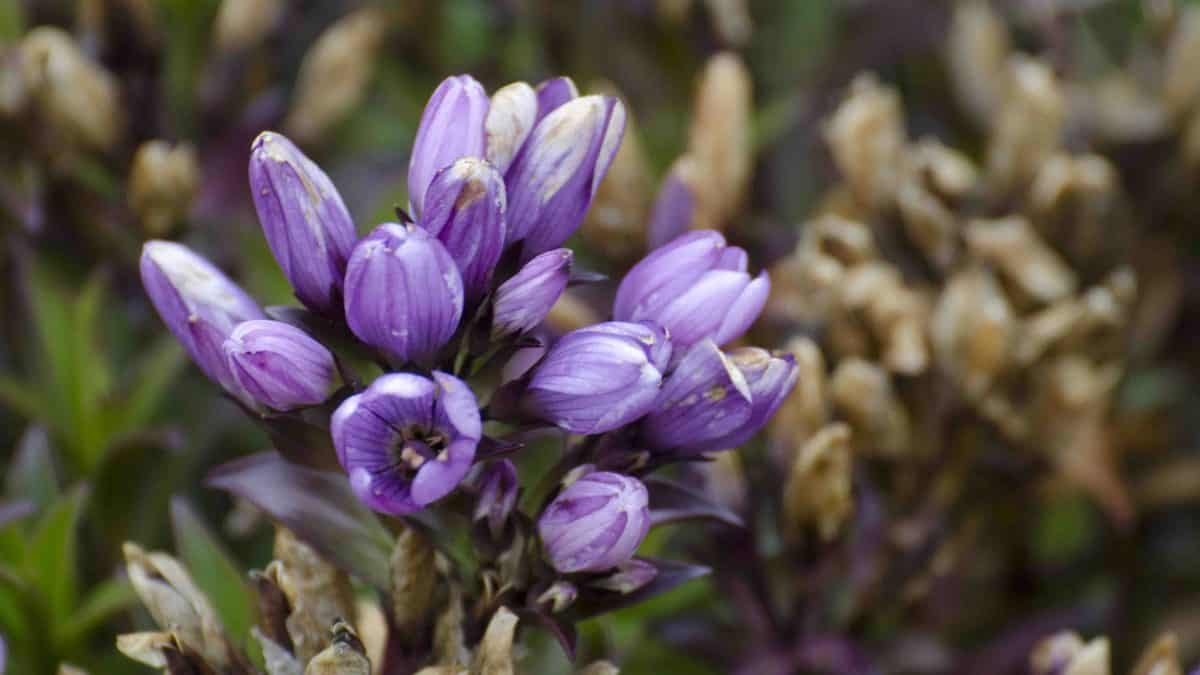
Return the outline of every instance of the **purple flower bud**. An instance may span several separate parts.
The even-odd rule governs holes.
[[[743,348],[723,355],[711,341],[707,340],[692,347],[676,367],[666,382],[653,412],[647,416],[642,425],[642,440],[649,448],[661,450],[682,450],[692,454],[737,448],[766,425],[795,385],[798,372],[792,356],[776,357],[760,348]]]
[[[426,193],[424,210],[418,222],[420,226],[441,241],[456,263],[461,274],[467,303],[473,304],[488,291],[493,270],[502,253],[505,236],[506,193],[502,176],[485,160],[470,157],[460,159],[437,173]]]
[[[539,118],[538,94],[525,82],[515,82],[499,89],[492,96],[486,119],[486,151],[487,159],[501,174],[505,173],[519,152],[523,147]]]
[[[628,561],[647,534],[650,524],[647,489],[637,478],[609,472],[594,472],[581,477],[560,492],[539,518],[538,528],[548,558],[555,569],[563,573],[606,571]]]
[[[245,292],[208,261],[181,244],[158,240],[145,243],[140,260],[140,274],[146,291],[163,321],[186,349],[193,360],[207,376],[235,395],[244,395],[229,369],[222,345],[236,325],[247,320],[264,318],[261,309]]]
[[[326,174],[289,140],[278,133],[262,132],[252,144],[249,172],[252,195],[264,233],[275,257],[298,297],[306,306],[320,313],[335,314],[341,310],[342,287],[347,263],[356,239],[356,231],[350,215],[337,190]]]
[[[688,158],[683,158],[674,165],[663,182],[653,206],[647,231],[647,248],[652,251],[667,244],[688,230],[692,222],[695,208],[695,198],[690,187],[684,179],[684,175],[690,165]]]
[[[567,286],[570,276],[573,254],[570,249],[555,249],[538,255],[523,266],[519,272],[501,285],[495,294],[492,339],[528,332],[541,323]]]
[[[224,343],[224,350],[228,358],[230,370],[239,384],[255,401],[275,410],[289,410],[324,403],[336,383],[336,371],[333,357],[329,350],[300,329],[282,322],[267,320],[251,320],[240,323]]]
[[[536,89],[537,105],[537,114],[536,121],[540,121],[552,112],[568,102],[579,97],[578,89],[571,78],[564,76],[560,76],[543,81]]]
[[[378,227],[355,247],[348,266],[346,281],[346,316],[349,327],[359,339],[385,353],[396,364],[410,361],[428,364],[454,334],[462,314],[464,300],[461,276],[453,260],[442,244],[425,230],[414,226],[388,223]]]
[[[409,198],[415,217],[423,212],[426,192],[437,172],[464,157],[485,158],[485,120],[488,114],[489,100],[483,87],[474,79],[466,74],[445,79],[435,91],[425,107],[416,136],[409,163],[408,182]]]
[[[746,273],[747,257],[744,249],[727,246],[721,233],[709,230],[686,233],[646,256],[627,273],[619,286],[614,305],[614,317],[624,322],[651,318],[666,327],[676,348],[681,351],[707,337],[720,346],[742,335],[756,319],[764,306],[770,291],[770,283],[765,271],[753,279]]]
[[[524,404],[527,412],[573,433],[594,434],[610,431],[639,419],[652,409],[662,382],[662,372],[670,358],[671,346],[664,330],[652,324],[609,322],[573,331],[559,340],[536,367],[525,393]]]
[[[351,486],[361,500],[376,511],[397,515],[414,513],[451,492],[462,480],[471,466],[483,430],[476,400],[467,384],[452,376],[435,371],[431,379],[410,373],[396,373],[380,376],[363,392],[346,399],[332,415],[331,433],[340,463],[349,475]]]
[[[479,493],[473,517],[477,521],[486,519],[490,531],[494,537],[499,537],[505,523],[515,507],[519,491],[518,473],[515,466],[510,460],[504,459],[491,462],[484,468],[478,479]]]
[[[509,199],[508,244],[524,241],[522,256],[525,261],[540,253],[559,246],[578,228],[619,147],[625,124],[625,110],[620,101],[612,97],[588,96],[569,101],[546,116],[534,129],[524,148],[512,165],[506,177]]]

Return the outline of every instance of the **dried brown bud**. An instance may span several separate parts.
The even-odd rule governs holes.
[[[885,263],[873,262],[855,266],[847,270],[839,287],[839,313],[835,314],[831,328],[831,338],[845,355],[868,356],[870,344],[879,344],[881,361],[892,373],[919,374],[928,366],[929,357],[925,328],[929,310],[923,297],[905,285],[897,269]],[[862,318],[871,337],[855,333],[851,324],[853,317]]]
[[[957,259],[960,224],[958,217],[953,211],[950,200],[964,195],[975,187],[978,177],[976,169],[966,157],[932,139],[924,139],[910,148],[906,172],[896,195],[897,204],[908,236],[932,263],[943,269],[947,268]]]
[[[122,135],[124,122],[118,82],[110,73],[85,55],[67,32],[43,25],[28,32],[21,45],[24,79],[40,114],[55,135],[70,147],[78,146],[103,151],[111,149]]]
[[[181,660],[192,663],[194,667],[193,673],[212,673],[212,668],[204,659],[182,642],[176,632],[141,632],[136,633],[117,635],[116,648],[128,658],[153,668],[169,669],[172,663],[177,663]]]
[[[716,32],[724,44],[734,46],[740,46],[747,43],[753,33],[753,24],[749,11],[747,0],[707,0],[708,11]]]
[[[502,606],[495,612],[490,620],[480,643],[477,647],[470,671],[471,675],[513,675],[515,671],[513,659],[513,644],[518,618],[513,612]]]
[[[302,62],[294,97],[285,125],[290,135],[301,144],[318,141],[329,128],[350,113],[363,100],[374,70],[377,53],[389,27],[390,15],[380,8],[368,6],[344,16],[320,35]]]
[[[795,359],[798,374],[796,385],[770,422],[769,435],[777,458],[785,466],[791,463],[793,454],[800,447],[829,420],[830,412],[827,389],[827,377],[824,358],[817,344],[809,338],[801,336],[790,339],[783,349]]]
[[[556,332],[562,334],[597,323],[601,320],[596,311],[572,289],[568,289],[558,299],[552,307],[546,318],[547,325]]]
[[[129,207],[137,214],[147,235],[157,237],[165,236],[175,223],[185,218],[190,209],[196,186],[198,172],[194,153],[190,145],[180,144],[173,147],[164,141],[156,140],[144,143],[135,154],[131,168],[128,187]]]
[[[1170,111],[1178,117],[1182,117],[1193,110],[1200,94],[1200,80],[1195,76],[1200,69],[1200,7],[1186,6],[1179,14],[1166,48],[1163,79],[1163,98]]]
[[[1008,68],[1008,85],[1005,97],[992,131],[987,150],[987,170],[993,186],[1002,195],[1027,186],[1043,162],[1061,146],[1065,117],[1065,100],[1053,72],[1048,65],[1025,56],[1011,58]]]
[[[123,547],[127,573],[134,590],[159,627],[177,636],[178,640],[214,666],[223,667],[230,663],[231,658],[220,621],[207,598],[194,583],[185,568],[171,556],[158,552],[146,552],[135,544],[127,541]]]
[[[895,198],[903,169],[903,155],[907,139],[903,110],[897,93],[894,89],[880,84],[873,74],[861,74],[853,81],[848,95],[825,125],[824,134],[839,172],[858,202],[870,208],[880,210],[890,207]]]
[[[580,230],[581,234],[590,244],[610,258],[620,261],[631,261],[640,255],[645,247],[647,222],[651,197],[649,190],[650,180],[648,162],[633,115],[626,116],[626,126],[620,147],[597,191]],[[620,96],[611,83],[601,83],[591,88],[596,93]],[[626,103],[626,111],[632,107]]]
[[[1010,361],[1017,327],[1013,310],[994,276],[984,268],[972,267],[956,273],[945,284],[932,318],[930,331],[933,345],[940,364],[957,381],[969,398],[977,398],[988,390]]]
[[[619,675],[619,669],[614,665],[607,661],[596,661],[579,670],[576,675]]]
[[[834,539],[853,511],[852,480],[851,429],[843,423],[834,423],[820,430],[801,448],[790,470],[783,492],[784,530],[793,539],[798,538],[807,525],[815,525],[822,539],[828,541]]]
[[[1067,296],[1074,292],[1076,285],[1075,275],[1058,254],[1039,237],[1025,218],[1017,216],[994,220],[974,220],[969,223],[966,232],[967,245],[971,254],[997,267],[1004,276],[1027,297],[1036,303],[1049,303]]]
[[[1156,139],[1171,130],[1171,112],[1156,91],[1150,90],[1146,80],[1123,70],[1106,74],[1093,84],[1067,83],[1070,127],[1088,130],[1088,135],[1115,143],[1139,143]]]
[[[452,585],[449,590],[447,605],[437,619],[434,634],[434,652],[436,661],[449,668],[456,669],[460,668],[469,662],[470,656],[465,644],[463,625],[464,616],[462,593],[457,586]]]
[[[1096,638],[1085,644],[1075,633],[1061,633],[1044,640],[1037,645],[1031,657],[1031,669],[1034,675],[1109,675],[1110,671],[1109,641],[1103,637]]]
[[[815,321],[828,319],[836,300],[838,287],[850,266],[877,258],[874,241],[869,228],[861,223],[833,215],[828,215],[804,225],[801,241],[793,253],[776,264],[771,271],[773,291],[768,301],[768,310],[771,316],[794,321]]]
[[[283,0],[222,0],[215,20],[213,34],[213,47],[219,53],[235,53],[247,51],[259,45],[278,24],[285,6]]]
[[[693,117],[689,133],[688,153],[697,164],[699,184],[694,191],[697,212],[693,226],[722,229],[738,211],[744,202],[752,168],[751,119],[753,109],[752,84],[748,69],[736,54],[724,51],[710,58],[701,75],[693,106]]]
[[[262,650],[264,665],[268,675],[303,675],[304,669],[304,663],[287,648],[266,635],[257,627],[251,627],[251,634],[259,644]]]
[[[398,535],[391,557],[391,598],[393,618],[399,637],[419,640],[430,617],[437,581],[436,552],[425,534],[412,527],[405,526]]]
[[[911,418],[893,389],[888,373],[878,366],[859,358],[848,358],[839,362],[831,381],[832,397],[838,410],[846,417],[855,430],[854,434],[856,449],[867,455],[897,457],[906,454],[910,447]]]
[[[285,624],[296,655],[306,662],[325,646],[329,628],[339,617],[353,617],[355,606],[348,576],[323,558],[314,550],[285,528],[279,528],[276,533],[274,554],[276,559],[267,566],[266,575],[286,594],[291,610]]]
[[[59,665],[57,672],[57,675],[88,675],[88,671],[80,667],[65,663]]]
[[[335,621],[330,631],[332,635],[331,644],[311,659],[305,668],[304,675],[371,675],[371,666],[361,642],[351,626],[340,619]]]
[[[961,104],[982,127],[989,126],[1004,97],[1004,82],[1006,65],[1011,52],[1011,41],[1006,24],[984,0],[959,3],[956,7],[948,34],[946,59],[955,93]]]
[[[1178,639],[1173,633],[1167,633],[1160,636],[1141,654],[1136,665],[1131,671],[1131,675],[1183,675],[1183,669],[1180,663],[1178,654],[1179,648]]]

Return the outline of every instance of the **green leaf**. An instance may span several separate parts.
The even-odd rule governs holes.
[[[176,497],[171,502],[171,517],[176,540],[176,549],[199,587],[209,598],[232,639],[237,643],[243,642],[255,620],[255,612],[249,587],[239,565],[235,564],[216,538],[183,499]]]
[[[33,386],[27,384],[16,378],[5,375],[0,375],[0,404],[7,406],[20,416],[31,420],[39,417],[43,412],[44,404],[40,392]]]
[[[60,497],[43,516],[34,531],[27,553],[27,576],[34,581],[45,601],[54,625],[67,619],[77,599],[78,582],[76,565],[77,539],[76,532],[80,514],[87,494],[86,488],[81,485]]]
[[[183,350],[174,338],[162,338],[142,356],[134,368],[135,375],[130,379],[130,390],[120,406],[113,412],[107,435],[109,443],[123,435],[136,431],[146,426],[167,397],[168,390],[186,363]]]
[[[100,348],[99,331],[99,315],[105,299],[106,274],[96,273],[91,276],[74,303],[73,312],[73,342],[70,354],[71,366],[75,374],[76,389],[72,393],[77,425],[76,431],[80,465],[85,470],[90,470],[99,460],[106,445],[105,441],[101,407],[111,388],[112,378],[107,356]]]
[[[115,578],[105,581],[94,587],[81,603],[68,622],[60,625],[57,643],[64,646],[67,651],[74,645],[101,626],[105,620],[114,614],[137,604],[137,596],[127,579]]]
[[[47,432],[42,426],[32,425],[27,428],[19,441],[9,465],[4,481],[4,495],[9,500],[27,500],[33,503],[38,510],[46,509],[59,495],[59,481]]]

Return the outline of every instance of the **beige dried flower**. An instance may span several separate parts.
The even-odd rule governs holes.
[[[1008,86],[988,143],[986,163],[988,175],[992,188],[1002,195],[1022,189],[1033,179],[1042,163],[1061,146],[1065,120],[1065,98],[1051,69],[1044,63],[1023,55],[1011,58],[1008,67]]]
[[[815,525],[820,537],[827,542],[834,539],[853,512],[851,430],[844,423],[834,423],[818,431],[800,450],[789,472],[783,491],[784,533],[796,540],[807,525]]]
[[[837,365],[831,381],[832,398],[838,410],[850,423],[854,430],[855,449],[866,456],[877,456],[893,458],[905,455],[910,450],[911,423],[909,415],[892,386],[889,375],[878,365],[856,357],[842,359]]]
[[[108,71],[85,55],[69,34],[58,28],[43,26],[27,32],[21,44],[21,60],[25,82],[39,113],[59,140],[69,149],[78,147],[102,151],[111,150],[123,134],[124,117],[118,82]]]
[[[229,54],[247,51],[261,44],[277,25],[286,6],[282,0],[222,0],[214,22],[213,37],[213,45],[216,52]]]
[[[896,201],[907,235],[931,263],[942,269],[948,268],[958,259],[960,219],[953,209],[953,200],[962,197],[975,188],[978,181],[978,171],[965,156],[933,139],[923,139],[908,149],[906,165],[907,169],[897,190]]]
[[[1085,644],[1077,634],[1070,632],[1063,632],[1042,640],[1035,648],[1031,656],[1031,669],[1034,675],[1049,675],[1054,672],[1063,675],[1108,675],[1110,671],[1109,643],[1106,637],[1098,637]]]
[[[290,135],[301,144],[318,141],[328,130],[358,106],[364,97],[373,74],[378,51],[389,28],[390,14],[378,7],[368,6],[344,16],[321,34],[302,62],[294,97],[285,125]]]
[[[1183,675],[1183,669],[1179,660],[1179,648],[1178,639],[1173,633],[1165,633],[1157,638],[1151,645],[1144,650],[1131,672],[1131,675]]]
[[[355,606],[348,576],[285,528],[277,528],[274,553],[276,559],[268,565],[265,575],[281,589],[286,597],[291,611],[286,620],[286,627],[296,654],[302,661],[307,661],[325,647],[330,626],[339,618],[353,618]]]
[[[614,665],[607,661],[596,661],[577,671],[577,675],[619,675],[619,669]]]
[[[518,621],[517,616],[505,607],[500,607],[493,615],[489,622],[482,639],[477,647],[470,671],[471,675],[512,675],[515,671],[513,659],[513,642]]]
[[[946,62],[954,89],[960,103],[981,127],[989,127],[1005,96],[1005,70],[1011,51],[1011,39],[1006,25],[985,0],[972,0],[958,3],[955,9],[947,38]]]
[[[470,654],[466,646],[462,625],[465,616],[463,607],[462,590],[455,585],[451,584],[446,605],[439,615],[434,630],[434,648],[435,660],[440,664],[452,669],[461,668],[470,661]]]
[[[770,422],[769,435],[776,458],[782,466],[791,465],[793,454],[806,443],[811,436],[828,423],[830,416],[826,367],[824,358],[818,345],[808,337],[799,336],[792,338],[782,349],[794,358],[797,370],[797,381],[796,385]]]
[[[352,627],[344,621],[336,620],[330,630],[332,637],[330,645],[309,660],[303,675],[371,675],[371,664],[365,653],[364,647]]]
[[[436,552],[426,535],[412,527],[405,526],[398,536],[391,557],[391,597],[393,618],[398,635],[403,639],[419,637],[430,617],[437,581]]]
[[[747,0],[706,0],[707,8],[716,32],[724,44],[732,46],[742,46],[748,42],[753,32],[753,22],[750,14]]]
[[[699,183],[693,191],[696,213],[692,226],[720,229],[738,212],[744,201],[753,161],[750,133],[753,108],[753,90],[749,72],[742,60],[733,52],[721,52],[710,58],[701,74],[693,105],[693,114],[688,139],[688,155],[697,163]]]
[[[950,376],[956,380],[968,398],[980,398],[1009,364],[1017,331],[1017,322],[1007,298],[991,272],[982,267],[968,267],[957,272],[946,281],[932,317],[930,330],[932,342],[938,361]]]
[[[855,78],[847,96],[824,126],[824,136],[830,148],[836,166],[858,202],[875,210],[887,209],[893,202],[900,183],[903,169],[903,155],[907,140],[904,117],[898,93],[893,88],[881,85],[873,74],[863,74]]]
[[[1166,47],[1163,78],[1163,99],[1170,112],[1178,117],[1182,117],[1194,110],[1200,91],[1200,80],[1195,76],[1200,69],[1200,7],[1186,6],[1179,12]]]
[[[177,222],[185,218],[190,209],[196,188],[198,170],[195,154],[190,145],[184,143],[173,146],[162,140],[152,140],[142,144],[134,156],[130,172],[128,187],[128,198],[130,207],[138,217],[146,234],[155,237],[165,236]]]
[[[1025,217],[1011,216],[994,220],[974,220],[968,223],[965,235],[969,252],[979,259],[993,265],[1018,289],[1030,300],[1037,303],[1047,303],[1064,298],[1074,292],[1077,282],[1073,271],[1052,248],[1039,237]]]
[[[647,218],[649,213],[651,197],[648,187],[651,183],[648,161],[634,117],[631,113],[626,118],[625,132],[619,149],[598,189],[580,230],[582,236],[594,247],[616,261],[631,261],[639,256],[645,247]],[[592,87],[593,92],[620,97],[619,93],[611,83],[603,82]],[[626,111],[632,107],[626,103]]]

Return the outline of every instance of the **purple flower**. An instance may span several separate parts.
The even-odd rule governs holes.
[[[530,414],[553,423],[570,432],[580,434],[598,434],[626,425],[640,418],[652,409],[662,381],[662,372],[670,359],[671,345],[664,331],[655,325],[618,322],[608,322],[573,331],[559,340],[536,367],[525,393],[524,407]]]
[[[579,97],[578,89],[570,77],[560,76],[541,82],[536,89],[537,105],[537,112],[536,121],[540,121],[553,111],[570,101]]]
[[[705,340],[691,348],[668,377],[653,410],[642,423],[641,439],[651,449],[702,453],[736,448],[746,442],[765,425],[779,408],[796,383],[797,370],[792,356],[777,357],[760,348],[743,348],[723,355],[710,340]]]
[[[479,492],[474,513],[474,521],[487,520],[489,529],[494,537],[499,537],[504,525],[515,506],[519,491],[519,485],[516,467],[510,460],[503,459],[491,462],[485,467],[479,476],[478,482]]]
[[[181,244],[158,240],[145,243],[140,260],[140,274],[146,291],[163,321],[185,348],[193,360],[208,377],[239,397],[244,395],[230,371],[222,345],[236,325],[246,320],[264,318],[261,309],[245,292],[208,261]]]
[[[507,171],[512,162],[523,147],[539,118],[538,94],[525,82],[515,82],[499,89],[492,95],[485,123],[486,133],[486,158],[502,174]]]
[[[471,466],[483,430],[476,401],[468,385],[455,377],[435,371],[431,379],[410,373],[394,373],[378,377],[363,393],[352,396],[341,404],[332,417],[331,432],[339,461],[348,474],[352,488],[361,500],[376,511],[397,515],[414,513],[451,492],[462,480]]]
[[[622,564],[610,575],[591,582],[589,586],[623,594],[628,594],[646,586],[658,576],[658,569],[654,564],[645,560],[631,559]]]
[[[505,236],[506,193],[502,176],[485,160],[470,157],[460,159],[437,173],[426,193],[424,210],[419,219],[419,225],[441,241],[457,265],[462,277],[466,301],[472,305],[488,291],[493,270],[502,253]]]
[[[609,472],[593,472],[583,476],[562,490],[545,510],[538,521],[538,529],[548,558],[555,569],[563,573],[606,571],[628,561],[647,534],[650,524],[647,489],[637,478]]]
[[[465,157],[485,158],[485,121],[488,113],[489,101],[484,89],[476,80],[466,74],[445,79],[435,91],[425,107],[415,139],[409,163],[408,182],[409,199],[415,216],[419,217],[424,209],[426,192],[438,171]]]
[[[752,279],[747,272],[747,255],[742,248],[727,246],[724,238],[719,232],[704,230],[685,234],[646,256],[627,273],[619,286],[614,305],[614,317],[620,321],[654,320],[668,329],[675,347],[681,351],[707,337],[720,346],[742,335],[758,317],[769,295],[770,283],[765,271]]]
[[[523,266],[517,274],[507,280],[497,289],[494,302],[494,316],[492,330],[493,339],[528,332],[541,323],[567,286],[574,254],[570,249],[556,249],[538,255]]]
[[[647,230],[647,248],[652,251],[667,244],[688,230],[692,222],[696,203],[695,196],[684,178],[692,163],[685,157],[676,162],[661,185],[650,215],[650,220]]]
[[[336,315],[341,309],[342,289],[346,266],[356,239],[356,231],[350,215],[337,190],[326,174],[289,140],[278,133],[264,132],[253,141],[249,168],[251,192],[264,233],[275,257],[298,297],[305,305],[319,313]]]
[[[464,300],[461,276],[454,261],[441,243],[420,227],[388,223],[378,227],[355,247],[348,266],[345,286],[347,322],[353,333],[364,342],[380,350],[396,364],[411,361],[428,364],[454,334],[462,314]]]
[[[588,96],[574,99],[560,106],[539,122],[506,175],[509,200],[508,245],[523,241],[522,259],[527,260],[540,253],[560,246],[579,226],[601,181],[608,169],[619,146],[625,124],[625,111],[622,104],[613,97]]]
[[[239,324],[224,343],[224,350],[228,358],[230,371],[240,385],[255,401],[275,410],[289,410],[324,403],[336,383],[336,372],[333,357],[329,350],[298,328],[282,322],[267,320],[250,320]]]

